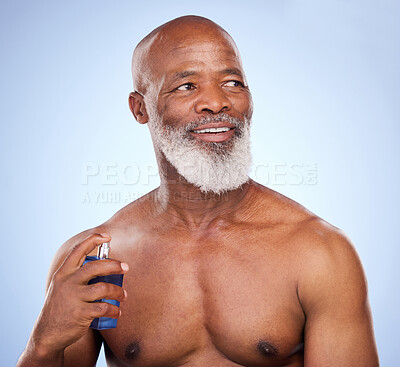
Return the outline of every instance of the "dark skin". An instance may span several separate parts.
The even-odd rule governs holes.
[[[250,180],[240,188],[219,196],[203,193],[183,179],[154,144],[161,174],[161,184],[159,188],[125,207],[104,224],[73,237],[60,248],[50,269],[46,301],[18,366],[93,366],[104,341],[108,365],[113,366],[306,366],[374,367],[379,365],[372,327],[365,277],[357,254],[344,234],[291,200]],[[182,17],[161,27],[138,47],[134,61],[134,91],[130,96],[130,107],[138,123],[149,123],[149,111],[153,107],[162,118],[164,125],[181,126],[201,116],[223,112],[237,118],[252,117],[251,97],[237,50],[229,36],[212,22],[200,17]],[[119,321],[116,329],[99,332],[87,328],[94,317],[104,315],[118,316],[118,309],[90,302],[104,296],[121,300]],[[123,290],[109,287],[95,289],[86,282],[97,274],[125,273]],[[85,256],[111,237],[111,258],[87,268],[80,266]]]

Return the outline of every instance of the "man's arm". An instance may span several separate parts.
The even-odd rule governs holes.
[[[112,285],[103,285],[106,283],[97,283],[97,285],[88,285],[87,281],[98,275],[104,275],[124,272],[119,261],[111,260],[88,263],[82,268],[81,266],[86,256],[100,244],[109,240],[109,237],[92,233],[87,231],[75,237],[62,246],[58,252],[50,268],[45,303],[32,331],[26,347],[18,362],[17,367],[71,366],[95,366],[102,342],[100,334],[88,328],[94,317],[106,316],[111,317],[118,317],[118,308],[107,303],[93,303],[95,299],[108,298],[123,301],[125,297],[122,288]]]
[[[371,314],[368,300],[366,280],[361,263],[355,250],[347,238],[338,230],[322,225],[318,234],[309,238],[313,245],[307,245],[307,253],[302,264],[298,287],[298,293],[306,318],[304,338],[305,338],[305,350],[304,359],[306,367],[335,367],[375,367],[380,366],[374,337]]]

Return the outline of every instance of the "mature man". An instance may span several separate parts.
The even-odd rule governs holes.
[[[249,179],[248,172],[250,161],[249,131],[252,114],[252,101],[237,48],[229,35],[216,24],[205,18],[186,15],[158,27],[139,43],[133,55],[134,92],[129,97],[130,108],[137,121],[149,126],[159,166],[161,181],[160,187],[122,209],[104,224],[81,233],[67,241],[59,250],[50,269],[46,301],[18,366],[94,366],[103,342],[109,366],[305,366],[372,367],[379,365],[373,333],[364,274],[356,252],[343,233],[289,199]],[[112,260],[94,262],[81,266],[86,255],[94,251],[97,245],[111,239]],[[125,273],[124,289],[107,284],[87,285],[91,277],[113,273]],[[118,328],[98,332],[88,328],[92,318],[100,316],[119,317]],[[119,309],[106,303],[92,303],[102,297],[123,301]]]

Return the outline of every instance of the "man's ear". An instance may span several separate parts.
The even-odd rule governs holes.
[[[129,107],[135,118],[139,123],[144,124],[148,122],[148,116],[144,100],[144,98],[140,93],[136,92],[132,92],[129,96]]]

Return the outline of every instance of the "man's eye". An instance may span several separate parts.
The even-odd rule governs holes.
[[[230,81],[229,81],[225,83],[225,86],[232,87],[237,87],[241,86],[242,87],[244,86],[242,82],[234,80]]]
[[[176,89],[176,90],[183,91],[188,91],[194,89],[194,85],[190,83],[187,83],[182,85],[177,88]]]

